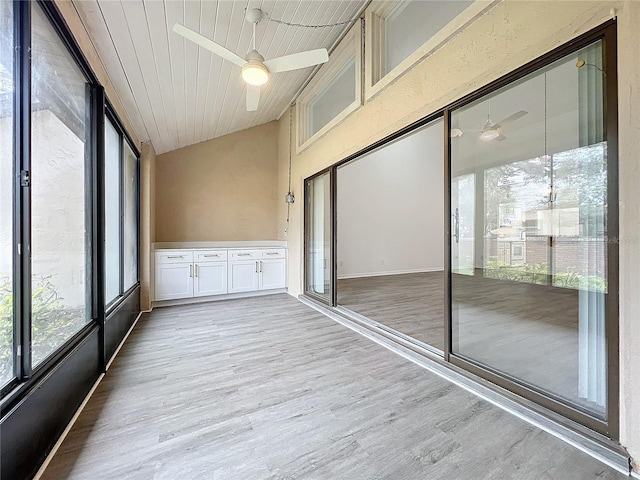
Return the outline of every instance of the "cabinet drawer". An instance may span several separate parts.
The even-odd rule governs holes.
[[[262,258],[260,256],[260,251],[256,250],[228,250],[228,258],[230,261],[237,260],[249,260]]]
[[[261,257],[261,259],[277,259],[286,258],[286,249],[265,249],[260,251]]]
[[[191,263],[193,260],[193,252],[189,250],[190,251],[180,250],[165,250],[161,251],[155,251],[155,259],[157,264],[187,263]]]
[[[204,262],[227,261],[227,250],[209,250],[207,251],[194,251],[194,262]]]

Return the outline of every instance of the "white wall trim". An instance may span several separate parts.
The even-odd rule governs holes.
[[[394,271],[387,271],[371,272],[354,274],[346,275],[338,275],[337,279],[348,279],[355,278],[372,277],[379,276],[396,275],[416,273],[420,273],[435,272],[444,271],[443,268],[435,267],[435,268],[398,270]]]

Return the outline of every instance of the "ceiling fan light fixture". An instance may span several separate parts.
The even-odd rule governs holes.
[[[496,129],[495,128],[491,128],[481,132],[480,137],[483,140],[491,140],[495,139],[500,136],[500,132]]]
[[[242,69],[242,77],[245,82],[250,85],[257,86],[261,86],[267,83],[269,79],[269,73],[266,67],[260,63],[256,63],[248,62]]]

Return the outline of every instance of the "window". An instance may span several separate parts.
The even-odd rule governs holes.
[[[91,246],[89,186],[84,182],[88,168],[85,159],[85,141],[87,130],[85,125],[87,81],[39,6],[32,7],[32,31],[31,54],[32,61],[31,156],[31,232],[32,284],[32,362],[34,366],[41,362],[91,319],[91,293],[89,288],[91,268]]]
[[[444,349],[444,302],[445,298],[444,209],[443,155],[444,151],[444,124],[441,118],[343,164],[336,169],[336,217],[337,305],[362,315],[413,342],[418,342],[427,348],[432,347],[440,354]]]
[[[349,59],[345,65],[318,96],[308,105],[308,137],[311,137],[341,113],[344,110],[355,101],[356,94],[354,89],[356,72],[355,71],[355,56]]]
[[[121,294],[120,268],[121,248],[121,200],[121,135],[107,116],[105,122],[105,205],[105,304],[109,304]]]
[[[125,133],[113,120],[114,114],[110,109],[105,119],[105,305],[114,305],[116,300],[138,282],[138,193],[139,189],[138,172],[138,155],[132,148]]]
[[[13,175],[14,170],[13,139],[14,125],[13,96],[14,92],[13,27],[13,3],[2,1],[0,5],[0,388],[14,377],[13,352],[13,332],[14,328],[13,297],[13,213],[14,200]]]
[[[361,104],[360,91],[361,52],[360,30],[362,25],[358,22],[354,25],[335,51],[331,55],[329,62],[323,65],[317,74],[301,95],[296,106],[298,147],[298,151],[302,150],[345,118]]]
[[[596,418],[607,419],[608,389],[606,325],[616,320],[608,316],[618,292],[611,292],[610,258],[614,257],[616,232],[610,231],[616,203],[609,196],[609,182],[616,163],[609,160],[606,122],[603,42],[599,40],[513,83],[451,112],[452,212],[460,212],[454,229],[459,232],[461,241],[452,242],[452,353],[459,357]],[[454,181],[461,186],[464,178],[469,180],[467,188],[453,188]]]
[[[616,69],[616,28],[613,22],[549,53],[442,110],[444,122],[416,123],[305,179],[305,295],[322,302],[362,324],[406,342],[442,350],[445,361],[485,379],[523,399],[523,404],[533,402],[570,420],[612,438],[617,438],[619,404],[618,333],[619,269],[617,122]],[[401,286],[386,277],[436,273],[444,280],[436,284],[442,294],[415,282]],[[403,164],[414,159],[441,168],[438,152],[444,150],[444,169],[400,179]],[[426,264],[404,264],[398,261],[406,252],[416,262],[420,253],[438,254],[437,240],[443,241],[445,255]],[[429,242],[415,230],[426,219],[435,241]],[[431,132],[433,139],[410,151],[411,140],[426,139]],[[425,328],[430,312],[439,330]],[[407,201],[430,206],[413,212]],[[435,193],[428,202],[419,200],[422,193]],[[445,185],[428,183],[444,176]],[[387,300],[380,293],[390,285]],[[433,215],[441,204],[444,215]],[[417,296],[409,293],[417,285]]]
[[[134,285],[138,282],[138,217],[137,213],[138,203],[138,158],[126,141],[124,147],[124,162],[123,166],[124,182],[124,223],[124,289],[125,291]]]
[[[366,97],[370,98],[417,62],[459,31],[488,8],[487,2],[468,0],[436,0],[432,1],[414,0],[391,0],[382,2],[375,2],[369,7],[366,15],[367,21],[367,46]]]
[[[306,180],[305,185],[306,213],[305,211],[306,233],[305,257],[306,261],[306,292],[323,300],[328,303],[332,302],[332,289],[333,279],[332,257],[331,198],[331,173],[325,173]]]

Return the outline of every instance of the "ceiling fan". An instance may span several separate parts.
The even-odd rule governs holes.
[[[177,23],[173,27],[173,31],[187,39],[242,68],[242,77],[247,85],[246,106],[246,111],[256,111],[259,103],[260,95],[260,87],[268,82],[271,74],[306,68],[328,62],[328,51],[324,48],[301,52],[266,60],[256,49],[256,26],[266,15],[261,9],[249,9],[246,14],[246,21],[253,25],[252,50],[247,53],[246,58],[243,58],[219,44],[200,34]]]
[[[491,140],[504,141],[507,137],[502,133],[502,128],[506,125],[515,121],[529,113],[523,109],[495,123],[492,122],[489,114],[481,130],[466,132],[458,128],[452,128],[450,134],[451,138],[456,138],[468,133],[472,133],[479,134],[480,139],[488,141]]]

